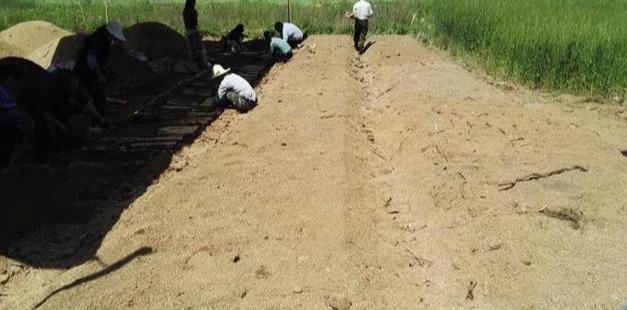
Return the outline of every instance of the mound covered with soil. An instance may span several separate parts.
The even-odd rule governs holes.
[[[0,58],[8,57],[17,55],[19,53],[18,49],[14,46],[6,42],[0,40]]]
[[[26,58],[36,63],[45,68],[47,68],[54,64],[70,62],[75,60],[82,47],[83,47],[86,34],[73,34],[54,39],[38,47],[24,56]]]
[[[52,41],[70,35],[71,33],[51,23],[43,21],[28,21],[16,25],[1,32],[0,33],[0,56],[4,57],[9,56],[19,56],[24,57],[39,47]],[[4,44],[13,47],[11,50],[4,50]],[[10,54],[4,55],[6,52],[10,52]]]
[[[150,59],[170,58],[183,59],[185,60],[190,59],[191,55],[190,49],[186,38],[167,26],[156,22],[147,22],[134,25],[124,30],[127,41],[125,45],[128,50],[134,50],[145,54]]]

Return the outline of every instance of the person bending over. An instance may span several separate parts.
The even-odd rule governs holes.
[[[280,38],[274,37],[272,36],[271,32],[267,31],[263,34],[266,41],[269,46],[270,52],[275,61],[287,62],[293,57],[293,53],[291,48],[289,44],[284,40]]]
[[[117,41],[125,42],[126,40],[124,36],[122,27],[116,21],[112,21],[107,24],[100,27],[86,38],[85,45],[78,55],[75,63],[74,72],[75,75],[85,87],[94,101],[94,104],[100,115],[105,115],[105,111],[106,97],[104,87],[112,73],[107,64],[108,58],[112,45]]]
[[[294,24],[285,22],[285,23],[280,22],[276,22],[274,27],[277,32],[281,35],[282,39],[286,41],[293,48],[298,48],[299,44],[300,44],[306,39],[307,35],[300,29]]]
[[[240,53],[244,48],[243,41],[245,37],[244,33],[245,29],[243,24],[238,24],[235,28],[230,31],[224,39],[230,52],[234,54]]]
[[[217,98],[213,98],[219,105],[225,108],[234,108],[240,112],[245,113],[253,109],[257,104],[257,99],[255,91],[249,83],[239,75],[233,73],[229,73],[231,69],[225,69],[219,65],[214,65],[212,69],[213,74],[212,79],[222,79],[219,85]]]

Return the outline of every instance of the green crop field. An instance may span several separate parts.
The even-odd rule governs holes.
[[[410,34],[424,42],[444,48],[500,78],[515,80],[533,87],[588,94],[604,94],[623,93],[627,88],[627,1],[621,0],[433,0],[374,1],[376,16],[372,23],[372,32],[382,34]],[[120,20],[125,26],[141,21],[159,21],[182,32],[182,23],[180,15],[182,0],[149,1],[145,0],[110,0],[106,6],[104,0],[2,0],[0,4],[0,30],[25,20],[46,20],[71,30],[89,30],[104,22],[107,18]],[[249,35],[257,36],[277,20],[286,20],[286,1],[275,0],[209,1],[198,0],[201,29],[212,35],[219,35],[240,22],[247,25]],[[293,6],[293,20],[311,33],[350,33],[352,25],[342,14],[352,7],[353,1],[309,0],[295,0]]]

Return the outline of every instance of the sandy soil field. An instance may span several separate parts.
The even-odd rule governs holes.
[[[624,108],[590,103],[581,98],[550,96],[491,81],[467,70],[442,53],[428,49],[409,37],[373,37],[376,42],[364,56],[355,56],[349,36],[313,36],[289,64],[275,66],[258,89],[261,105],[245,116],[228,111],[191,145],[179,153],[171,169],[128,208],[104,240],[94,260],[69,270],[42,270],[22,266],[0,289],[0,309],[273,309],[617,309],[627,301],[627,224],[626,217],[627,159],[620,151],[627,149],[627,113]]]

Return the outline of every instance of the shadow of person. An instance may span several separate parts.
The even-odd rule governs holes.
[[[627,157],[627,149],[623,150],[621,150],[621,154],[626,157]]]
[[[376,41],[369,41],[365,46],[363,50],[360,52],[360,56],[361,55],[365,54],[368,49],[376,43]]]
[[[106,267],[100,271],[86,276],[78,279],[51,292],[42,300],[38,304],[33,307],[36,309],[43,305],[46,301],[55,295],[61,292],[91,281],[95,280],[101,277],[120,269],[124,266],[137,258],[141,256],[145,256],[151,254],[154,250],[150,247],[142,247],[128,255],[124,258]]]
[[[170,166],[173,157],[179,149],[193,143],[200,133],[221,115],[222,109],[206,105],[204,100],[216,94],[219,84],[207,74],[175,79],[169,74],[152,80],[147,84],[128,83],[127,90],[115,96],[125,101],[108,114],[110,119],[115,121],[115,129],[107,131],[78,147],[29,165],[17,165],[0,171],[0,255],[36,268],[68,269],[93,259],[105,236],[115,225],[123,212]],[[246,49],[238,55],[221,55],[219,43],[207,41],[212,62],[221,64],[246,79],[255,88],[271,68],[272,63],[263,40],[244,41]],[[70,53],[75,48],[74,42],[78,37],[61,39],[59,53],[51,55],[51,61],[61,61],[72,58]],[[169,101],[185,102],[185,109],[175,108]]]

